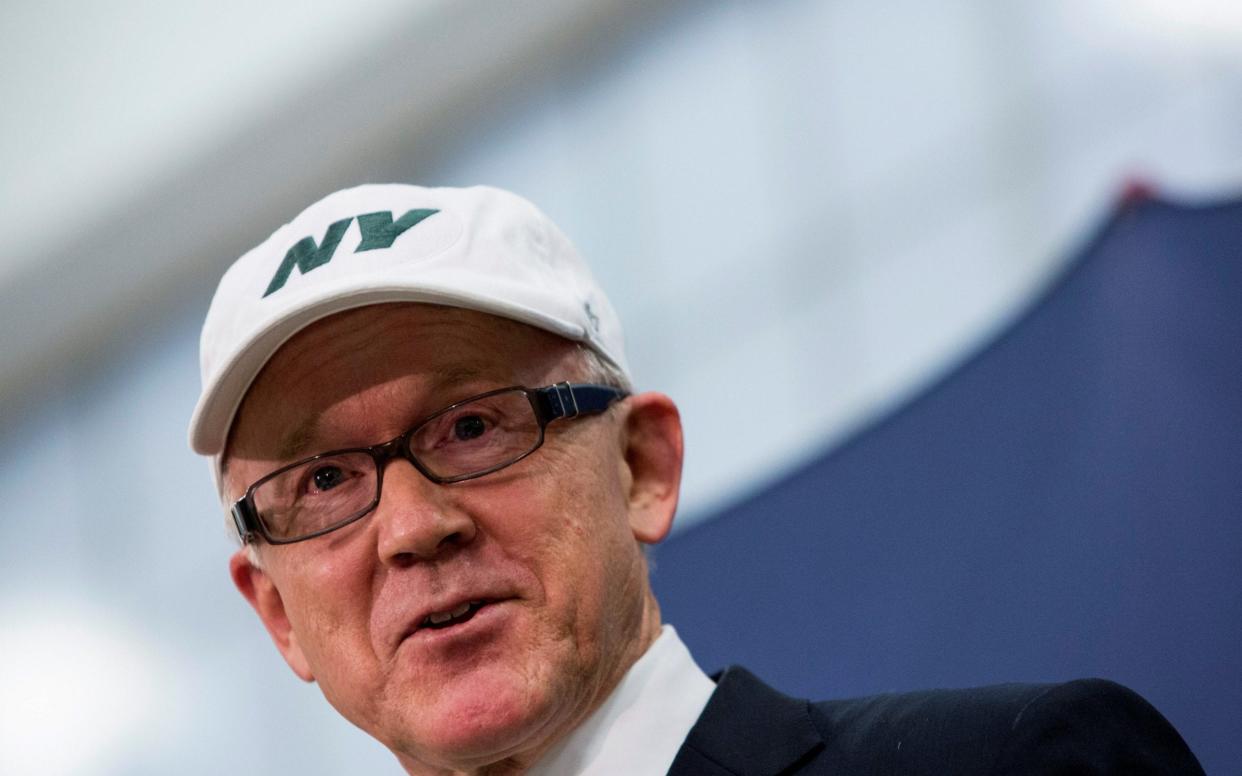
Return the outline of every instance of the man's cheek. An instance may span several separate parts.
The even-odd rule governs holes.
[[[290,623],[308,659],[323,665],[330,665],[332,661],[348,660],[361,647],[365,647],[368,654],[371,650],[369,644],[363,644],[368,630],[358,617],[361,613],[356,604],[352,606],[346,602],[334,601],[328,596],[308,591],[299,597],[298,605],[294,606],[290,612]]]

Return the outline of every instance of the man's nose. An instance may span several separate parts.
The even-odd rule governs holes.
[[[435,484],[425,477],[407,461],[398,459],[389,462],[385,469],[380,501],[372,518],[377,522],[379,556],[383,562],[404,565],[434,559],[468,544],[474,540],[477,530],[474,519],[452,499],[444,486]]]

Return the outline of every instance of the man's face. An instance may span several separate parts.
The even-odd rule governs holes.
[[[345,716],[390,747],[413,772],[425,764],[461,767],[536,756],[592,710],[657,634],[659,619],[637,538],[653,542],[666,533],[675,502],[676,472],[672,473],[672,502],[653,512],[648,463],[635,457],[635,437],[650,436],[629,417],[650,398],[633,397],[604,415],[550,424],[544,446],[523,461],[483,478],[451,485],[434,485],[402,459],[386,465],[381,503],[368,517],[321,537],[285,546],[258,545],[259,569],[240,551],[232,561],[233,578],[263,619],[291,667],[305,679],[315,679],[330,702]],[[226,459],[229,496],[283,463],[330,449],[371,445],[396,437],[422,417],[450,403],[491,389],[515,384],[533,387],[584,376],[577,347],[546,332],[483,314],[426,305],[378,305],[334,316],[308,328],[282,347],[247,394],[234,425]],[[484,601],[470,619],[441,629],[422,625],[429,614],[450,612]]]

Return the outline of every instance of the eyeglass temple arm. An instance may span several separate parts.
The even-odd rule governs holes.
[[[584,414],[593,414],[603,412],[615,401],[625,397],[627,393],[620,389],[610,386],[594,384],[573,384],[562,382],[535,391],[536,401],[543,421],[547,422],[560,418],[572,418]]]

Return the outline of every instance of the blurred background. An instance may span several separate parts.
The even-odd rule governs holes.
[[[0,773],[21,774],[395,773],[397,763],[290,673],[226,575],[229,544],[206,464],[188,451],[184,433],[198,391],[197,334],[217,278],[232,260],[326,192],[363,181],[505,186],[537,202],[579,245],[622,316],[637,384],[670,393],[682,407],[689,446],[678,532],[655,560],[671,618],[709,671],[742,659],[787,692],[823,696],[1010,680],[1049,681],[1092,672],[1127,682],[1165,711],[1213,773],[1237,768],[1226,743],[1242,711],[1236,649],[1242,605],[1234,564],[1242,550],[1237,528],[1204,535],[1189,503],[1159,502],[1155,517],[1182,528],[1156,537],[1178,563],[1149,588],[1128,588],[1109,575],[1081,579],[1109,587],[1112,629],[1086,608],[1073,629],[1013,630],[1015,662],[972,659],[971,643],[940,627],[933,644],[888,652],[923,626],[876,613],[908,596],[904,581],[861,562],[853,575],[825,572],[825,597],[869,602],[803,656],[778,639],[765,653],[729,652],[728,632],[762,643],[767,625],[743,611],[782,591],[780,567],[742,577],[756,598],[723,601],[711,582],[723,529],[766,534],[761,498],[819,528],[850,523],[849,502],[816,512],[816,494],[850,481],[849,466],[813,467],[859,446],[998,344],[1047,302],[1124,207],[1156,201],[1226,213],[1242,191],[1242,5],[1228,0],[1051,0],[1046,2],[802,0],[639,0],[190,2],[13,0],[0,6],[2,201],[7,247],[0,255],[0,493]],[[1054,545],[1039,534],[1037,521],[981,556],[955,542],[921,543],[941,563],[968,562],[998,611],[1018,612],[1040,595],[991,587],[1022,547]],[[1238,458],[1226,452],[1195,464],[1234,500],[1202,512],[1236,524]],[[1242,354],[1234,347],[1201,354],[1228,376],[1183,399],[1230,406]],[[1112,566],[1096,554],[1056,555],[1052,572],[1066,579]],[[1042,492],[1038,502],[1067,538],[1091,522]],[[862,555],[884,553],[883,519],[856,536]],[[1062,438],[1066,460],[1091,462],[1092,439]],[[1195,622],[1156,620],[1184,607],[1183,595],[1210,613]],[[905,474],[879,458],[870,469],[897,486]],[[705,600],[723,638],[691,614]],[[1157,230],[1133,244],[1178,249]],[[836,630],[867,637],[833,653]],[[842,659],[869,650],[877,661],[856,670]],[[792,660],[808,675],[779,680]],[[988,530],[962,518],[964,537]]]

